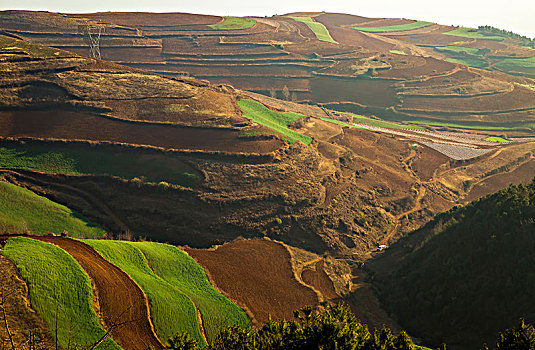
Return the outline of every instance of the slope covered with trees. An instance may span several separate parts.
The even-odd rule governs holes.
[[[408,331],[435,345],[445,341],[453,349],[475,348],[484,341],[491,342],[498,330],[513,326],[521,316],[532,323],[535,318],[535,305],[532,300],[535,287],[535,273],[532,268],[535,257],[535,181],[529,185],[511,186],[496,193],[438,215],[432,222],[414,235],[428,235],[420,245],[413,245],[411,237],[401,241],[378,261],[370,264],[371,270],[377,272],[376,277],[384,301]],[[391,261],[401,254],[405,256],[395,270],[388,273],[380,268],[385,261]]]

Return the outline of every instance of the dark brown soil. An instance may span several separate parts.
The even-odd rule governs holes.
[[[29,137],[117,142],[155,146],[173,149],[181,149],[254,153],[269,153],[281,147],[282,141],[275,139],[256,140],[249,138],[239,137],[239,131],[224,129],[192,128],[147,124],[114,120],[85,113],[72,112],[61,110],[53,110],[51,111],[26,111],[0,112],[0,135],[8,137]]]
[[[271,316],[273,320],[284,319],[293,319],[293,311],[307,305],[318,305],[317,295],[310,289],[298,283],[293,274],[289,252],[281,245],[267,240],[241,240],[221,246],[214,250],[185,249],[189,254],[209,272],[215,285],[225,294],[250,310],[257,322],[264,323]]]

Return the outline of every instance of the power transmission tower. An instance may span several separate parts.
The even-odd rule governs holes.
[[[105,31],[105,26],[99,23],[95,24],[92,24],[88,23],[78,26],[78,31],[83,35],[88,37],[89,43],[90,52],[90,56],[97,59],[101,59],[100,46],[100,42],[101,34]]]

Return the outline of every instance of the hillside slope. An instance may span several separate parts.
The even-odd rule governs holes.
[[[1,162],[6,179],[69,206],[117,237],[126,233],[195,247],[206,247],[227,242],[237,237],[269,237],[319,253],[330,251],[337,255],[360,261],[367,259],[379,244],[393,241],[405,232],[418,227],[434,214],[472,196],[479,196],[501,188],[512,176],[518,184],[530,181],[534,163],[533,144],[528,142],[506,143],[486,141],[483,135],[466,133],[456,134],[409,128],[407,124],[383,123],[370,117],[342,113],[316,106],[293,103],[192,79],[172,78],[78,55],[33,43],[2,37],[0,48],[2,59],[0,128]]]
[[[177,13],[114,13],[66,14],[16,11],[0,12],[0,28],[5,34],[86,55],[90,53],[88,31],[95,32],[101,26],[100,52],[102,59],[174,77],[190,76],[294,101],[318,103],[336,110],[377,115],[382,118],[418,123],[454,124],[462,128],[485,127],[513,133],[532,132],[535,122],[534,85],[535,71],[534,50],[530,41],[490,28],[478,29],[460,28],[413,20],[369,18],[344,14],[324,13],[298,13],[268,18],[233,18],[235,25],[217,25],[223,19],[219,17]],[[126,113],[146,108],[149,104],[140,100],[128,107],[118,101],[114,104]],[[221,103],[220,107],[210,106],[219,111],[232,109],[228,103]],[[160,105],[150,104],[152,108],[161,110]]]
[[[535,214],[535,181],[529,185],[511,186],[494,194],[482,198],[462,207],[458,207],[439,215],[423,228],[390,248],[383,256],[368,264],[368,269],[375,273],[375,280],[386,305],[399,319],[403,327],[433,346],[445,341],[451,349],[471,349],[483,342],[492,343],[498,330],[514,326],[521,316],[528,322],[535,320],[535,310],[532,300],[535,281],[532,265],[535,258],[535,225],[533,221]],[[396,266],[393,270],[387,271],[387,266]]]

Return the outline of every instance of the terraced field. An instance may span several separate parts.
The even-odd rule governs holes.
[[[464,100],[466,94],[480,94],[485,103],[491,103],[496,97],[506,93],[505,84],[527,84],[523,79],[533,77],[532,53],[515,38],[486,34],[474,29],[449,27],[422,21],[394,19],[373,19],[356,16],[320,13],[314,14],[294,14],[261,19],[234,17],[198,16],[186,14],[96,14],[59,16],[52,14],[32,17],[31,13],[20,12],[14,13],[0,13],[6,32],[52,45],[88,54],[83,37],[76,33],[61,37],[51,35],[47,22],[51,17],[61,23],[61,32],[69,33],[86,16],[94,20],[101,19],[110,24],[101,44],[103,58],[179,78],[191,76],[268,95],[282,97],[285,87],[296,101],[323,104],[344,103],[356,114],[373,114],[381,118],[390,118],[388,107],[395,107],[410,119],[433,121],[441,111],[427,107],[434,101],[403,99],[406,84],[438,77],[444,77],[433,93],[459,98],[446,101],[463,117],[448,116],[452,124],[466,124],[477,119]],[[169,111],[189,112],[179,122],[183,125],[197,119],[196,126],[217,125],[204,111],[217,108],[219,116],[234,115],[226,122],[229,126],[238,123],[237,109],[231,99],[223,99],[213,91],[204,95],[193,111],[179,101],[158,101],[140,101],[125,103],[117,100],[104,102],[119,117],[171,122]],[[528,118],[532,122],[532,114],[523,112],[534,110],[526,98],[508,98],[493,105],[493,110],[501,115],[500,123]],[[458,72],[470,73],[468,67],[508,73],[516,76],[480,73],[478,79],[466,81],[460,91],[453,91],[447,77]],[[231,152],[245,152],[250,145],[238,138],[238,142],[230,142],[236,135],[227,135],[229,139],[216,145],[196,146],[190,143],[176,146],[209,150],[226,145]],[[139,139],[143,144],[156,144],[155,140]],[[79,93],[81,88],[70,86],[67,91]],[[29,30],[26,35],[19,24],[24,22]],[[410,93],[427,94],[426,89],[415,90]],[[132,42],[133,32],[142,33]],[[185,137],[175,131],[175,140]],[[320,40],[309,40],[313,34]],[[113,27],[112,23],[117,23],[124,27]],[[225,136],[210,135],[211,139]],[[168,142],[162,147],[172,147]],[[142,113],[148,109],[154,113]],[[200,134],[195,138],[205,138]]]
[[[42,143],[36,142],[32,144],[26,143],[4,143],[0,148],[0,167],[10,169],[23,169],[51,173],[74,174],[95,174],[116,176],[127,179],[132,179],[136,177],[144,177],[147,181],[156,182],[164,181],[189,187],[196,187],[200,179],[199,172],[175,157],[156,153],[152,155],[142,155],[134,149],[125,148],[113,150],[97,144],[80,144]]]
[[[374,33],[391,32],[405,31],[415,29],[426,27],[434,23],[429,22],[420,21],[415,21],[415,22],[403,24],[386,26],[370,27],[354,27],[353,29],[361,31]]]
[[[282,113],[280,112],[275,112],[269,109],[261,103],[250,99],[241,99],[237,103],[244,113],[244,116],[259,124],[267,127],[283,135],[290,144],[300,141],[306,145],[308,145],[312,142],[312,138],[294,131],[287,127],[291,124],[304,117],[305,115],[289,112]]]
[[[314,21],[313,17],[305,17],[287,16],[297,21],[305,23],[314,33],[319,40],[336,44],[339,44],[332,37],[329,32],[327,28],[321,23]]]
[[[2,234],[9,233],[25,233],[30,232],[34,234],[43,235],[52,232],[56,234],[66,231],[73,237],[100,237],[104,235],[105,231],[79,214],[66,207],[34,193],[28,190],[4,181],[0,181],[0,226]]]
[[[13,261],[28,284],[31,304],[37,313],[46,323],[53,334],[57,334],[56,340],[59,346],[66,349],[69,345],[84,346],[90,346],[98,342],[105,333],[100,323],[93,304],[93,294],[89,278],[76,260],[63,250],[52,244],[41,242],[28,238],[17,237],[8,239],[1,253]],[[108,338],[100,346],[105,349],[121,349],[114,341]]]

